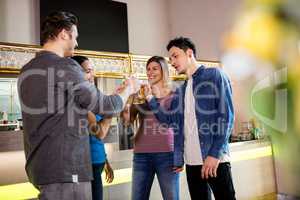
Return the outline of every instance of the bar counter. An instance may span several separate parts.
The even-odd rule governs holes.
[[[263,140],[257,140],[231,143],[230,147],[232,170],[233,180],[238,200],[251,199],[258,199],[264,197],[263,199],[272,199],[276,191],[274,167],[271,142],[267,139]],[[8,150],[0,149],[0,158],[1,162],[0,169],[0,199],[26,199],[35,198],[38,193],[28,181],[24,170],[25,162],[25,158],[23,150],[22,135],[22,131],[17,132],[0,132],[0,137],[14,137],[14,140],[7,140],[10,145],[6,146]],[[105,146],[108,158],[115,172],[115,180],[110,184],[104,183],[104,199],[130,199],[131,187],[131,175],[133,151],[129,150],[118,151],[118,143],[107,143]],[[182,172],[180,179],[180,189],[181,199],[189,199],[189,195],[186,181],[185,172]],[[162,199],[157,180],[155,179],[152,190],[150,199]]]

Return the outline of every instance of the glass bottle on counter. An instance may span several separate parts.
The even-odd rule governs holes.
[[[7,124],[8,122],[8,115],[6,111],[3,111],[2,114],[2,118],[3,124]]]
[[[253,136],[253,138],[257,140],[262,138],[262,132],[259,126],[259,124],[255,118],[252,118],[251,120],[252,126],[251,133]]]

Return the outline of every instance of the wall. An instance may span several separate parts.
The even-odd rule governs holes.
[[[170,31],[170,25],[168,15],[168,0],[118,0],[119,2],[123,2],[127,3],[128,15],[129,46],[130,52],[135,54],[150,55],[166,55],[165,45],[169,41]]]
[[[141,1],[137,0],[118,0],[118,1],[127,3],[128,9],[129,39],[130,52],[140,54],[151,55],[156,54],[167,55],[165,47],[169,40],[177,36],[182,36],[191,37],[197,47],[198,54],[197,58],[207,60],[220,60],[222,52],[221,49],[222,37],[225,31],[229,29],[230,25],[233,20],[235,11],[237,10],[240,4],[241,0],[188,0],[184,1],[180,0],[145,0]]]
[[[184,1],[180,0],[168,0],[170,8],[171,34],[171,38],[182,35],[184,36],[191,37],[196,44],[198,53],[197,57],[198,59],[213,60],[220,60],[221,53],[221,47],[222,37],[224,33],[228,30],[232,21],[234,17],[234,13],[240,4],[241,0],[209,0],[211,1],[203,0],[188,0]]]
[[[127,3],[128,14],[129,46],[130,53],[148,55],[153,55],[157,54],[166,56],[167,54],[165,47],[168,41],[176,36],[182,35],[191,37],[198,47],[198,58],[208,60],[220,60],[221,51],[220,44],[224,31],[228,30],[235,10],[238,6],[241,0],[188,0],[184,1],[180,0],[118,0],[116,1]],[[1,0],[0,3],[0,35],[0,41],[5,42],[12,42],[34,44],[39,44],[39,0]]]
[[[6,37],[6,22],[5,18],[6,14],[6,1],[2,1],[4,0],[0,1],[0,41],[5,39]]]
[[[27,44],[38,44],[39,40],[39,0],[0,0],[0,11],[5,11],[0,13],[1,30],[0,37],[0,41],[3,42],[24,43]]]
[[[141,1],[135,0],[122,0],[118,1],[127,3],[128,9],[129,48],[131,53],[137,54],[154,55],[154,54],[167,55],[164,46],[168,42],[170,33],[169,32],[170,28],[167,15],[168,1],[166,0],[145,0]],[[0,7],[0,19],[1,24],[0,41],[2,42],[10,42],[30,44],[39,44],[39,0],[0,0]]]

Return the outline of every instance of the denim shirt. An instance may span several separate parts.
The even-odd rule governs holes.
[[[207,68],[201,65],[192,76],[193,80],[193,92],[195,99],[195,109],[200,145],[203,161],[208,155],[216,158],[221,159],[223,155],[229,153],[229,137],[232,131],[234,119],[234,112],[232,98],[232,89],[228,78],[219,68]],[[174,166],[183,166],[184,162],[183,156],[184,146],[184,110],[185,104],[184,100],[187,81],[176,90],[171,103],[170,109],[167,111],[161,108],[156,98],[152,98],[149,102],[149,105],[156,117],[161,123],[165,123],[174,129]]]

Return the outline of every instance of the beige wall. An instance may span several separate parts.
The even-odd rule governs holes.
[[[235,11],[239,7],[241,0],[188,0],[184,1],[180,0],[119,0],[117,1],[127,3],[128,11],[129,40],[130,52],[133,53],[151,55],[156,54],[167,55],[165,47],[169,40],[177,36],[184,36],[191,37],[197,46],[198,56],[199,59],[212,60],[220,60],[221,54],[221,50],[222,36],[226,30],[229,30],[231,22],[233,21]]]
[[[130,52],[135,54],[152,55],[166,55],[165,44],[169,41],[170,31],[170,25],[168,15],[168,0],[119,0],[117,1],[127,3],[128,19],[129,43],[129,48]]]
[[[215,60],[220,60],[221,51],[220,44],[224,31],[228,29],[232,19],[234,11],[239,4],[241,0],[187,0],[185,1],[179,0],[117,0],[116,1],[127,3],[128,15],[129,47],[130,52],[136,54],[153,55],[157,54],[166,56],[167,54],[165,47],[168,41],[174,37],[181,35],[191,37],[197,45],[198,55],[198,59]],[[0,41],[5,42],[10,42],[34,44],[38,44],[39,38],[39,0],[1,0],[0,3],[0,34]]]
[[[0,14],[1,18],[0,19],[1,25],[0,41],[3,42],[24,43],[27,44],[38,44],[39,38],[39,0],[0,0],[0,7],[1,5],[0,11],[5,10]]]
[[[118,1],[127,3],[128,13],[129,48],[129,52],[136,54],[155,55],[153,54],[165,55],[166,53],[164,46],[168,42],[170,33],[170,27],[168,19],[168,9],[167,0],[122,0]],[[39,44],[39,0],[0,0],[0,11],[0,20],[1,24],[0,29],[0,42],[10,42],[30,44]]]
[[[0,0],[0,41],[4,39],[5,37],[6,39],[6,22],[5,18],[6,14],[6,1]]]
[[[174,37],[182,35],[192,38],[196,45],[198,53],[197,57],[198,59],[213,60],[220,60],[221,52],[221,48],[222,36],[225,31],[229,30],[231,22],[233,21],[234,14],[236,10],[240,4],[241,0],[184,0],[186,1],[178,0],[169,0],[170,11],[171,31],[171,37]]]

